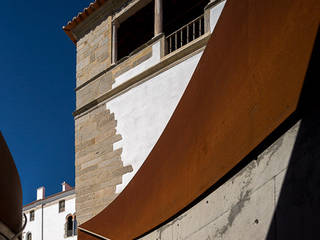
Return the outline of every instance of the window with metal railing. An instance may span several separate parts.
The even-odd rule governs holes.
[[[166,37],[166,53],[168,54],[172,52],[193,41],[201,36],[205,33],[204,22],[204,16],[202,13],[202,15],[191,21]]]

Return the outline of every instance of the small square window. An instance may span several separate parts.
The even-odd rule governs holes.
[[[34,210],[33,210],[31,211],[30,212],[30,219],[29,217],[30,221],[34,221],[35,217]]]
[[[60,202],[59,200],[59,213],[65,211],[65,200],[61,200]]]

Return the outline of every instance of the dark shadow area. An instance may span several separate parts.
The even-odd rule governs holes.
[[[209,3],[209,0],[200,0],[196,1],[192,0],[174,0],[170,1],[163,1],[163,31],[166,36],[177,30],[189,22],[193,20],[203,14],[205,6]]]
[[[319,221],[320,213],[320,120],[319,116],[320,110],[320,97],[318,84],[319,78],[319,39],[319,30],[317,36],[315,43],[298,106],[297,113],[301,121],[300,126],[296,140],[289,163],[287,171],[282,187],[274,215],[269,230],[267,237],[268,240],[296,239],[319,239],[320,219]]]
[[[127,56],[137,48],[149,41],[154,35],[154,1],[152,1],[136,13],[120,24],[118,31],[118,60],[122,59],[122,58]]]

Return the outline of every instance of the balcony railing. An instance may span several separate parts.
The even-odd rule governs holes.
[[[198,38],[204,34],[205,33],[204,24],[204,15],[201,15],[177,30],[166,37],[166,53],[168,54],[176,50]]]

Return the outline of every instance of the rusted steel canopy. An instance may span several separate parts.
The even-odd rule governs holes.
[[[238,163],[287,118],[296,109],[319,23],[319,0],[276,0],[228,0],[214,32],[189,84],[179,104],[161,137],[143,165],[135,176],[118,198],[94,218],[83,224],[80,227],[101,236],[112,239],[131,239],[141,235],[165,221],[189,204],[216,182]],[[79,240],[98,239],[80,230]]]
[[[0,200],[0,222],[4,223],[13,233],[17,233],[20,231],[22,223],[22,190],[18,173],[15,164],[5,141],[0,131],[0,171],[1,169],[0,178],[0,187],[1,191]]]

